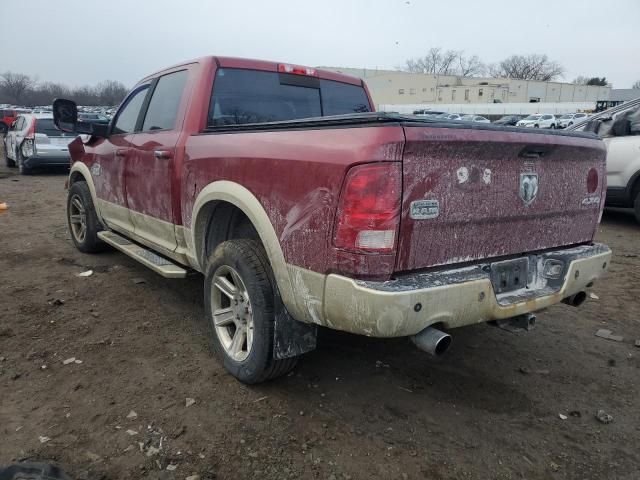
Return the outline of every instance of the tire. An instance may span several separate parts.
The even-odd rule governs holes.
[[[104,250],[106,246],[97,236],[98,232],[103,229],[98,219],[88,185],[83,181],[79,181],[72,184],[69,189],[67,201],[67,221],[72,240],[78,250],[84,253],[95,253]]]
[[[539,126],[540,125],[536,124],[535,123],[534,128],[539,128]]]
[[[4,149],[5,165],[8,167],[15,167],[16,165],[15,161],[14,160],[9,158],[8,153],[6,146],[6,143],[3,139]]]
[[[634,206],[634,211],[637,222],[640,223],[640,192],[639,190],[635,197]]]
[[[20,175],[30,175],[31,173],[31,169],[27,167],[23,164],[23,157],[21,152],[19,148],[16,148],[15,156],[16,160],[15,164],[17,164]]]
[[[261,244],[254,240],[241,239],[222,242],[208,259],[205,272],[204,299],[207,323],[210,329],[211,347],[214,354],[221,359],[226,370],[241,382],[247,384],[257,384],[286,374],[295,367],[298,357],[289,358],[278,360],[274,358],[274,318],[275,284],[267,256]]]
[[[6,135],[8,131],[8,127],[7,126],[4,122],[0,122],[0,135]]]
[[[552,129],[556,129],[556,125],[555,124],[551,124],[550,128]]]

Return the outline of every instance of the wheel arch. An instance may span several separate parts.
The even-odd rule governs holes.
[[[191,224],[187,240],[188,246],[191,251],[191,260],[195,261],[199,270],[204,272],[207,250],[207,241],[206,236],[209,230],[212,218],[215,213],[216,207],[224,203],[232,205],[242,212],[250,222],[258,237],[264,247],[272,269],[278,290],[286,307],[295,318],[301,319],[307,317],[298,308],[293,292],[293,288],[284,256],[278,237],[266,211],[263,206],[253,193],[241,185],[230,181],[216,181],[204,187],[197,196],[192,211]]]
[[[70,170],[68,183],[69,187],[79,181],[83,181],[87,183],[98,219],[102,224],[102,217],[100,209],[100,205],[97,199],[95,186],[89,169],[86,164],[79,162],[74,162]]]

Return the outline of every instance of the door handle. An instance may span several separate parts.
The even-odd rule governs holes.
[[[127,150],[125,149],[116,149],[115,155],[118,157],[124,157],[126,156]]]
[[[172,156],[170,151],[166,150],[155,150],[154,153],[154,157],[158,159],[168,159]]]

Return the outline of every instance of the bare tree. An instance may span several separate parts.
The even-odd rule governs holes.
[[[577,85],[598,86],[606,86],[607,82],[606,77],[593,77],[579,76],[571,82]]]
[[[631,88],[634,89],[640,89],[640,80],[638,80],[633,83]]]
[[[14,73],[8,71],[0,75],[0,88],[4,94],[13,100],[16,104],[20,104],[23,98],[24,94],[36,84],[36,81],[27,75]]]
[[[477,55],[474,55],[470,57],[466,57],[461,53],[458,58],[458,70],[457,74],[463,77],[470,77],[483,75],[486,71],[486,67],[481,61]]]
[[[463,51],[449,50],[444,51],[439,47],[433,47],[427,51],[425,56],[414,59],[409,59],[401,69],[413,73],[421,73],[439,75],[449,75],[472,76],[480,74],[484,71],[484,66],[477,55],[467,58]]]
[[[563,76],[564,68],[558,63],[549,59],[547,55],[533,54],[528,55],[513,55],[503,60],[496,65],[492,65],[490,69],[491,76],[528,80],[551,81]]]
[[[127,93],[127,89],[121,82],[109,80],[107,80],[98,84],[95,89],[95,93],[99,98],[99,103],[103,105],[116,105],[120,103]]]

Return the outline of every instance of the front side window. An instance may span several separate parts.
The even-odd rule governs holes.
[[[117,115],[112,134],[122,134],[134,132],[141,108],[148,91],[149,85],[143,85],[136,90],[130,95]]]
[[[173,129],[175,125],[178,110],[187,78],[188,73],[187,69],[162,76],[158,81],[152,95],[145,117],[142,129],[144,131]]]

